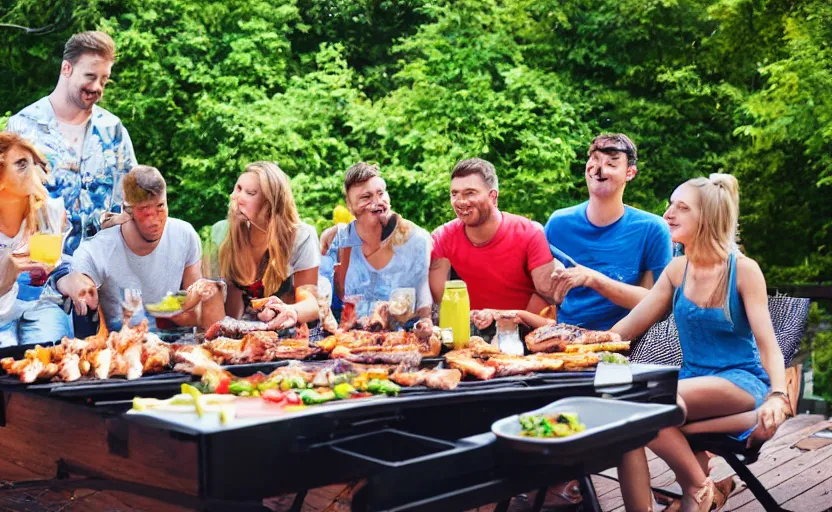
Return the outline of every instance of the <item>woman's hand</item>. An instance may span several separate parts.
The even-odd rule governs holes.
[[[786,419],[792,415],[791,405],[785,395],[775,394],[768,397],[758,410],[758,425],[759,435],[766,439],[771,438],[779,427]]]
[[[272,296],[267,299],[263,305],[263,309],[257,315],[259,320],[268,324],[269,330],[280,330],[294,327],[298,322],[298,312],[293,306],[286,304],[277,297]]]
[[[277,331],[290,328],[296,326],[298,322],[298,313],[292,306],[284,304],[282,307],[272,309],[268,309],[261,313],[261,315],[267,311],[273,312],[274,314],[273,318],[267,322],[269,330],[273,330]]]

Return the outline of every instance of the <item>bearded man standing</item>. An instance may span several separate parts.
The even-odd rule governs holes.
[[[72,36],[65,46],[58,82],[51,94],[26,107],[8,120],[7,131],[18,133],[33,143],[48,161],[53,179],[46,187],[52,197],[63,198],[72,231],[67,239],[64,251],[71,255],[83,239],[93,236],[101,228],[102,214],[119,212],[122,201],[120,181],[136,163],[132,142],[120,119],[96,104],[101,99],[110,77],[115,58],[115,44],[108,34],[96,31],[79,33]]]

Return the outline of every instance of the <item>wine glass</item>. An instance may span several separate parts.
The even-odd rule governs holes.
[[[134,315],[141,312],[143,308],[142,295],[141,289],[135,288],[123,288],[120,290],[119,301],[122,307],[122,325],[129,325],[130,321]]]

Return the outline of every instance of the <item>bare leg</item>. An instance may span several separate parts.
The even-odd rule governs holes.
[[[618,468],[618,476],[625,507],[628,512],[635,511],[649,512],[653,510],[653,496],[651,491],[649,470],[644,448],[641,448],[628,452],[623,456],[621,464]]]
[[[703,451],[699,452],[695,452],[695,456],[704,474],[709,475],[709,463],[710,457],[707,452]],[[682,431],[687,433],[683,426]]]
[[[755,404],[752,396],[727,380],[716,377],[698,377],[679,381],[679,401],[686,413],[687,421],[735,414],[753,410]],[[695,510],[694,494],[701,488],[707,477],[706,473],[695,456],[681,430],[675,427],[669,427],[661,431],[656,439],[647,446],[666,462],[674,472],[684,494],[683,501],[683,510]]]
[[[757,423],[757,411],[750,411],[723,417],[697,421],[684,425],[681,429],[685,434],[716,433],[740,434],[752,427]]]

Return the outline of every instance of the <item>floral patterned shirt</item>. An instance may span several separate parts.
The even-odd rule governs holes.
[[[64,252],[71,255],[82,240],[98,232],[101,214],[107,211],[120,211],[122,199],[121,179],[137,163],[130,137],[119,118],[95,104],[87,126],[81,156],[64,140],[53,108],[47,96],[10,117],[6,130],[17,133],[30,141],[43,153],[50,166],[50,182],[46,185],[52,197],[63,198],[72,231],[67,239]]]

